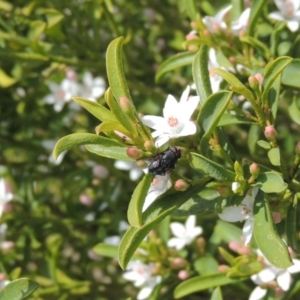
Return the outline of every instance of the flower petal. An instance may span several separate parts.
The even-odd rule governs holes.
[[[252,292],[250,295],[249,300],[259,300],[264,298],[264,297],[267,293],[267,289],[262,289],[261,287],[257,286]]]

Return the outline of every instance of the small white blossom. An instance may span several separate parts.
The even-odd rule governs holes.
[[[196,133],[196,126],[194,122],[190,121],[190,119],[199,102],[199,97],[188,97],[190,89],[189,85],[183,93],[179,102],[177,102],[173,95],[168,95],[163,111],[163,117],[148,115],[141,118],[142,122],[155,130],[152,134],[153,138],[157,138],[155,143],[157,148],[168,142],[169,139],[184,136],[192,135]]]
[[[203,22],[206,26],[209,31],[213,33],[219,29],[226,29],[227,27],[225,20],[228,13],[231,10],[232,6],[231,4],[223,9],[214,16],[206,16],[203,18]]]
[[[282,20],[286,21],[287,25],[287,27],[291,30],[289,31],[295,32],[299,29],[300,15],[300,9],[299,11],[300,4],[300,0],[274,0],[275,3],[279,11],[276,11],[269,14],[269,18],[277,20]]]
[[[48,84],[49,90],[50,88],[51,93],[47,95],[44,99],[45,103],[54,105],[54,110],[58,112],[60,112],[63,108],[65,104],[65,103],[70,101],[72,96],[76,96],[78,93],[80,89],[80,87],[77,81],[72,79],[66,78],[59,84],[58,84],[54,82],[49,82]]]
[[[270,288],[275,286],[271,283],[276,281],[277,285],[280,290],[285,292],[289,290],[292,282],[292,278],[291,274],[298,273],[300,272],[300,260],[296,259],[292,259],[294,264],[286,269],[280,269],[274,266],[262,255],[260,251],[257,251],[259,255],[263,257],[263,263],[265,268],[258,273],[251,276],[252,281],[258,285],[252,292],[248,300],[258,300],[263,299],[266,294],[268,290],[266,285],[270,284]]]
[[[161,276],[152,276],[153,272],[155,269],[155,264],[152,263],[146,264],[139,260],[135,260],[137,261],[130,261],[126,269],[128,271],[123,274],[123,278],[130,281],[134,282],[134,286],[137,287],[142,287],[140,291],[137,296],[137,300],[143,300],[148,299],[148,298],[155,287],[155,286],[161,282]]]
[[[234,21],[231,23],[231,27],[233,34],[237,36],[242,32],[246,32],[246,31],[248,27],[249,19],[251,10],[249,9],[251,8],[248,8],[244,10],[238,20]]]
[[[168,242],[168,246],[170,247],[174,247],[178,250],[182,250],[185,246],[190,244],[198,235],[202,234],[203,230],[201,226],[195,226],[196,224],[196,216],[194,215],[190,215],[187,219],[184,225],[178,222],[173,222],[170,224],[170,228],[172,232],[172,233],[175,237],[171,238]]]
[[[140,168],[134,168],[133,162],[131,161],[116,160],[114,164],[114,167],[120,170],[129,171],[129,176],[132,181],[136,181],[138,179],[142,176],[143,172]]]
[[[144,202],[142,211],[145,211],[152,203],[155,199],[166,192],[172,185],[170,178],[170,173],[166,173],[165,175],[157,175],[154,177]]]
[[[105,81],[102,77],[98,77],[94,78],[90,72],[86,72],[83,76],[83,84],[82,84],[78,95],[84,98],[94,101],[96,101],[96,99],[104,94],[106,89],[106,85]]]
[[[13,195],[10,189],[10,185],[5,178],[0,178],[0,218],[2,214],[5,204],[13,199]]]
[[[237,206],[233,206],[225,208],[221,214],[219,214],[219,217],[223,220],[229,222],[246,221],[243,227],[243,236],[245,244],[245,245],[249,244],[249,243],[251,239],[254,226],[253,209],[254,200],[258,190],[257,188],[253,188],[252,191],[252,195],[246,195],[246,196],[241,203]]]

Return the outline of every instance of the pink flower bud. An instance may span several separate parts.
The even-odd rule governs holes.
[[[81,203],[86,206],[91,206],[94,202],[94,200],[85,194],[81,194],[79,198],[80,203]]]
[[[141,154],[141,150],[135,147],[130,147],[126,149],[126,154],[127,152],[128,157],[135,159],[139,159],[140,158],[142,153]]]
[[[179,257],[177,257],[173,259],[170,263],[171,267],[175,269],[183,268],[186,264],[186,262],[183,258]]]
[[[190,184],[184,180],[182,179],[177,180],[174,184],[174,186],[175,190],[182,191],[186,191],[190,186]]]
[[[262,74],[258,73],[254,75],[254,76],[257,80],[259,83],[259,87],[261,88],[263,81],[264,78]]]
[[[229,270],[229,266],[225,265],[220,265],[219,264],[218,269],[221,273],[225,273]]]
[[[188,271],[184,270],[182,270],[178,272],[178,278],[182,280],[184,280],[188,278],[189,276],[189,275]]]
[[[251,75],[250,77],[249,75],[248,82],[250,86],[253,90],[259,90],[259,83],[255,76]]]
[[[265,127],[264,134],[267,139],[267,140],[271,141],[275,139],[276,139],[276,138],[278,134],[276,130],[273,125],[269,125]]]
[[[257,176],[259,174],[260,170],[260,168],[258,164],[254,163],[252,163],[249,168],[251,174]]]
[[[272,212],[272,216],[274,221],[276,224],[281,222],[281,214],[278,212]]]

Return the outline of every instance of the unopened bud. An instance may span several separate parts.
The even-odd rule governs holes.
[[[127,113],[128,112],[132,112],[134,108],[132,102],[125,96],[121,96],[119,99],[120,103],[120,107]]]
[[[263,83],[263,80],[264,78],[262,74],[258,73],[253,76],[257,79],[257,80],[259,83],[259,84],[260,89]]]
[[[197,33],[197,32],[198,31],[194,30],[190,32],[186,35],[186,40],[192,40],[198,38]]]
[[[182,280],[184,280],[188,278],[189,276],[189,272],[186,270],[182,270],[178,272],[178,278]]]
[[[197,28],[197,23],[193,21],[189,23],[191,24],[190,25],[192,29],[196,30]]]
[[[154,152],[152,151],[156,149],[156,148],[154,144],[151,140],[149,140],[145,142],[144,145],[145,149],[150,152]]]
[[[197,52],[199,49],[199,47],[195,45],[189,45],[187,49],[188,51],[193,52]]]
[[[184,180],[182,179],[177,180],[174,184],[174,186],[175,190],[180,191],[186,191],[190,186],[190,184]]]
[[[281,221],[281,214],[278,212],[272,212],[272,216],[275,224],[282,222]]]
[[[135,147],[130,147],[126,149],[126,154],[127,152],[128,157],[135,159],[135,160],[140,158],[142,153],[143,152],[139,149]]]
[[[228,269],[229,271],[229,266],[225,265],[220,265],[219,264],[218,269],[221,273],[227,273]]]
[[[264,134],[268,141],[272,141],[275,140],[278,134],[276,130],[273,125],[270,125],[265,127]]]
[[[257,164],[256,163],[252,163],[249,168],[251,175],[253,175],[257,177],[260,171],[260,166]]]
[[[228,58],[231,64],[235,65],[236,63],[236,57],[232,56],[231,56]]]
[[[225,198],[230,196],[232,195],[231,191],[228,187],[224,186],[221,186],[220,188],[219,186],[217,190],[221,196]]]
[[[184,259],[180,257],[178,257],[174,258],[173,260],[171,260],[170,264],[171,268],[178,269],[182,269],[186,264],[186,263],[185,259]]]
[[[256,91],[257,90],[259,90],[259,83],[255,76],[251,75],[250,77],[249,75],[248,81],[249,85],[252,89]]]

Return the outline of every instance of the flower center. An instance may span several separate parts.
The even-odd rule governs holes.
[[[169,117],[168,119],[168,123],[170,127],[176,127],[179,123],[178,119],[174,117]]]

